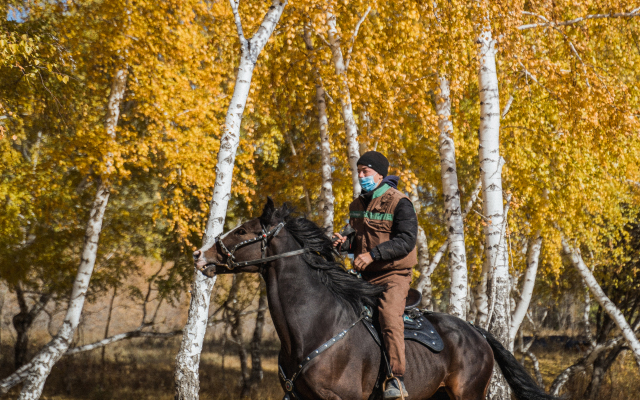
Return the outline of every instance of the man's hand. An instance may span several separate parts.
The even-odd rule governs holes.
[[[334,236],[334,238],[338,237],[337,238],[333,243],[333,246],[336,247],[341,245],[347,240],[347,236],[343,236],[339,233],[335,233]]]
[[[361,254],[355,258],[354,263],[354,269],[359,272],[363,272],[365,268],[369,265],[374,261],[369,252],[368,252]]]

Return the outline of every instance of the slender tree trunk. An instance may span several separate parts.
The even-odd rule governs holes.
[[[30,308],[26,305],[26,299],[22,290],[19,285],[16,288],[16,293],[19,306],[20,312],[14,316],[12,320],[14,328],[16,331],[16,342],[14,346],[14,360],[15,368],[18,369],[28,361],[28,356],[29,338],[28,333],[34,321],[46,306],[50,298],[50,294],[44,294],[40,296],[35,300],[35,304]]]
[[[105,326],[104,339],[107,339],[109,336],[109,331],[111,320],[114,302],[117,295],[117,287],[114,287],[113,294],[110,300],[108,312],[107,319]],[[103,347],[101,351],[101,362],[104,368],[105,358],[105,353],[106,347]]]
[[[319,69],[316,63],[316,59],[309,26],[304,25],[304,37],[306,48],[309,52],[309,57],[314,77],[316,92],[315,100],[318,117],[321,144],[322,176],[322,186],[321,191],[323,223],[322,224],[326,235],[332,236],[333,232],[334,212],[334,198],[332,184],[332,175],[331,152],[328,130],[328,122],[326,106],[326,97]]]
[[[18,400],[36,399],[40,397],[46,380],[53,366],[67,350],[72,340],[79,322],[90,279],[95,263],[98,246],[99,237],[102,227],[103,218],[110,194],[108,183],[103,181],[98,188],[92,207],[89,221],[87,225],[82,255],[80,264],[71,295],[68,308],[62,326],[53,340],[46,345],[30,363],[29,375],[26,379]]]
[[[592,333],[591,328],[590,322],[591,300],[589,288],[583,279],[585,302],[583,316],[584,332],[585,336],[589,342],[591,347],[595,347],[595,340]]]
[[[606,295],[587,266],[584,262],[578,250],[570,247],[563,237],[562,242],[563,250],[569,257],[572,263],[581,275],[584,281],[587,285],[598,302],[619,328],[628,345],[632,351],[639,367],[640,367],[640,343],[636,337],[633,330],[626,321],[624,315]]]
[[[305,201],[308,215],[312,214],[312,208],[310,198],[309,191],[306,185],[306,180],[304,172],[304,168],[299,158],[294,144],[290,134],[287,134],[287,140],[289,144],[292,155],[295,161],[296,167],[301,175],[301,182],[303,190],[305,197]]]
[[[542,375],[541,374],[539,362],[537,358],[534,353],[530,351],[526,351],[525,353],[531,360],[533,364],[534,371],[537,383],[541,388],[544,388],[544,384]]]
[[[97,256],[98,244],[105,212],[110,194],[110,184],[105,176],[100,181],[92,206],[87,224],[80,264],[73,286],[66,314],[61,327],[55,337],[28,363],[0,383],[0,394],[25,379],[19,400],[38,399],[41,394],[46,380],[53,366],[64,354],[72,341],[80,320],[86,294]],[[110,140],[114,143],[116,136],[116,129],[120,112],[120,105],[124,97],[129,69],[125,66],[114,73],[110,94],[108,99],[105,128]],[[111,154],[107,153],[106,163],[108,173],[112,165]]]
[[[594,400],[598,399],[599,390],[606,373],[610,368],[613,363],[623,350],[622,344],[619,344],[606,355],[602,354],[594,361],[592,377],[584,395],[584,398],[590,400]]]
[[[422,296],[420,307],[429,310],[433,310],[432,297],[432,286],[430,276],[426,273],[429,271],[430,257],[427,238],[424,230],[420,224],[418,224],[418,234],[416,244],[418,256],[418,263],[417,268],[420,274],[418,280],[416,289],[421,292]],[[416,212],[419,215],[421,208],[421,204],[419,199],[417,185],[413,184],[412,187],[412,191],[410,197]]]
[[[430,307],[433,311],[436,308],[434,300],[432,296],[432,285],[430,277],[433,272],[439,263],[448,246],[448,242],[445,242],[435,253],[430,263],[424,263],[420,264],[420,276],[416,285],[416,290],[420,291],[423,296],[421,306],[425,308]],[[428,252],[428,249],[423,250]]]
[[[488,326],[489,302],[487,289],[489,274],[489,266],[487,262],[484,262],[483,264],[479,282],[474,290],[474,299],[476,310],[476,316],[475,323],[481,326]]]
[[[617,337],[610,340],[605,343],[597,344],[586,356],[581,358],[573,364],[562,371],[553,381],[550,388],[549,393],[554,396],[558,396],[562,388],[571,377],[576,373],[584,371],[593,364],[596,358],[603,352],[613,348],[619,344],[622,340],[622,337]]]
[[[241,46],[241,56],[233,95],[226,116],[224,132],[221,140],[216,169],[216,178],[209,216],[201,250],[205,250],[213,245],[216,236],[222,232],[228,204],[230,198],[234,164],[236,153],[239,143],[239,136],[242,117],[249,93],[252,76],[258,57],[267,41],[272,34],[288,1],[274,0],[255,35],[248,41],[244,36],[236,2],[230,0]],[[195,270],[187,323],[185,327],[180,349],[176,359],[175,384],[175,399],[199,399],[199,361],[207,325],[211,293],[215,282],[215,278],[208,278]]]
[[[358,178],[357,165],[357,161],[360,156],[358,142],[357,125],[355,121],[350,94],[347,75],[347,71],[344,60],[339,36],[337,28],[336,18],[330,6],[326,12],[326,16],[328,27],[328,35],[332,56],[332,61],[339,83],[341,108],[345,129],[347,144],[349,165],[351,170],[352,176],[353,197],[355,198],[360,195],[361,189]]]
[[[249,379],[243,387],[241,395],[242,398],[249,396],[257,384],[263,380],[263,372],[261,360],[262,346],[262,337],[264,328],[266,312],[268,307],[267,299],[266,286],[263,280],[260,278],[260,294],[254,331],[250,345],[251,363],[251,370]]]
[[[479,134],[479,160],[482,185],[483,212],[485,219],[484,233],[485,237],[485,262],[490,276],[488,288],[490,303],[488,329],[503,345],[508,346],[509,342],[510,312],[510,281],[508,263],[504,243],[504,205],[502,189],[502,168],[504,161],[500,155],[500,116],[499,91],[497,74],[495,41],[492,36],[491,22],[486,15],[477,41],[480,45],[479,54],[480,125]],[[489,400],[499,399],[506,400],[510,398],[510,390],[499,369],[494,368],[494,375],[489,386],[488,395]]]
[[[14,367],[18,369],[27,362],[28,340],[28,332],[33,322],[33,316],[28,307],[24,293],[18,283],[15,288],[16,295],[20,311],[12,319],[13,326],[16,332],[16,341],[14,345]]]
[[[247,350],[243,341],[243,336],[242,315],[241,311],[235,303],[232,313],[231,335],[237,347],[237,351],[240,363],[240,370],[242,381],[242,393],[241,397],[246,397],[249,393],[245,393],[249,387],[250,372],[247,361],[248,355]]]
[[[4,282],[0,282],[0,348],[1,350],[2,342],[2,330],[3,312],[7,288]]]
[[[449,82],[445,76],[438,77],[439,89],[436,95],[436,109],[438,117],[439,139],[439,148],[441,168],[441,176],[444,200],[444,217],[448,239],[448,259],[450,274],[450,296],[448,313],[462,319],[466,319],[467,277],[467,270],[463,220],[456,166],[455,147],[451,134],[453,133],[453,125],[451,119],[451,106]]]
[[[418,257],[418,264],[417,268],[420,273],[420,277],[418,279],[417,290],[421,291],[422,297],[421,307],[428,310],[433,311],[432,292],[432,283],[429,275],[426,274],[430,266],[428,243],[425,232],[421,225],[418,225],[417,247]]]
[[[511,325],[509,331],[509,337],[510,351],[513,351],[513,345],[517,333],[524,319],[532,297],[539,261],[540,254],[542,243],[542,238],[540,234],[539,230],[531,241],[528,247],[527,262],[527,268],[525,272],[523,287],[521,293],[521,298],[516,307],[511,319]]]

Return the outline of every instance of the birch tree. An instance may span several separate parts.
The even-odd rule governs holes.
[[[339,83],[341,108],[346,137],[348,153],[348,160],[352,176],[353,198],[360,196],[361,189],[358,178],[357,161],[360,156],[359,151],[357,125],[355,120],[347,76],[347,66],[344,61],[341,44],[341,38],[338,32],[336,18],[332,6],[329,6],[326,11],[328,41],[332,54],[332,61]],[[354,38],[356,37],[359,26],[358,24],[354,33]],[[363,18],[364,19],[370,10],[370,6]]]
[[[527,267],[524,276],[524,281],[520,298],[514,311],[511,317],[511,324],[509,330],[509,348],[512,352],[517,333],[527,313],[533,293],[537,272],[542,244],[542,238],[539,230],[531,241],[527,249]]]
[[[233,94],[226,114],[224,132],[221,138],[216,169],[216,179],[207,222],[201,249],[206,249],[212,246],[216,236],[222,232],[231,191],[234,163],[239,142],[242,117],[250,90],[251,81],[258,57],[274,30],[288,1],[274,0],[257,31],[251,39],[245,38],[241,19],[238,9],[239,1],[230,0],[231,7],[240,43],[240,61]],[[191,290],[191,298],[187,323],[184,330],[180,350],[176,358],[175,385],[175,399],[197,399],[199,395],[199,361],[207,325],[211,292],[215,283],[215,277],[211,279],[194,269],[194,279]]]
[[[312,67],[314,81],[315,83],[315,102],[317,111],[321,143],[321,152],[322,162],[321,166],[322,176],[321,194],[323,221],[322,225],[327,235],[331,236],[333,233],[334,211],[334,203],[335,201],[333,193],[332,176],[331,151],[328,130],[328,120],[326,106],[326,98],[321,75],[317,63],[314,46],[311,37],[311,28],[305,23],[304,30],[304,39],[306,47],[309,53],[309,61]]]
[[[18,383],[25,380],[19,399],[23,400],[40,398],[46,380],[53,366],[67,350],[72,340],[80,319],[88,287],[95,263],[102,224],[110,193],[110,186],[108,175],[113,165],[112,156],[109,152],[105,161],[107,174],[103,175],[99,183],[86,227],[85,238],[80,263],[63,323],[56,336],[28,363],[0,383],[0,391],[5,392]],[[116,128],[120,112],[120,106],[124,95],[128,73],[127,67],[125,66],[114,73],[110,94],[108,98],[105,129],[111,141],[110,145],[115,144]]]
[[[458,184],[455,153],[455,145],[451,136],[453,132],[453,124],[451,120],[451,106],[449,80],[444,76],[438,76],[439,87],[436,94],[436,109],[438,117],[440,165],[444,202],[444,219],[446,226],[448,245],[448,259],[450,274],[450,298],[448,313],[457,316],[462,319],[466,319],[466,310],[468,286],[465,242],[464,237],[464,228],[460,198],[460,190]]]
[[[504,161],[500,154],[500,112],[498,78],[496,63],[496,42],[493,38],[491,23],[487,13],[482,20],[482,25],[477,40],[479,47],[479,66],[478,77],[480,96],[479,161],[482,184],[482,208],[484,221],[485,257],[489,272],[489,291],[490,307],[488,325],[489,331],[504,344],[508,345],[509,340],[510,312],[509,290],[510,276],[504,243],[504,203],[502,189],[502,169]],[[494,374],[488,392],[488,399],[508,399],[510,395],[508,385],[498,370],[494,369]]]
[[[616,306],[606,295],[589,269],[584,262],[578,250],[570,247],[566,239],[562,238],[562,247],[564,252],[570,259],[572,264],[578,271],[582,277],[585,283],[589,288],[594,297],[615,323],[621,331],[623,336],[633,353],[639,368],[640,366],[640,343],[635,335],[634,331],[629,325],[621,311]]]

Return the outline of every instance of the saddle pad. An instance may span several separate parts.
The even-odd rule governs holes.
[[[444,344],[442,339],[429,320],[427,320],[422,312],[416,312],[417,309],[410,310],[412,316],[405,314],[403,316],[405,330],[404,331],[405,340],[413,340],[425,346],[435,352],[441,352],[444,348]],[[377,330],[369,319],[364,319],[363,322],[378,345],[381,346],[381,342],[379,334]]]
[[[435,352],[441,352],[444,348],[444,344],[442,339],[436,330],[428,319],[426,319],[423,313],[414,313],[411,317],[405,313],[403,316],[405,330],[404,331],[404,336],[405,340],[412,340],[422,344]]]

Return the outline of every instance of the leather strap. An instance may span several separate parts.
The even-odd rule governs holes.
[[[362,321],[370,315],[370,311],[366,308],[361,314],[360,318],[352,324],[346,329],[340,332],[327,341],[303,359],[294,373],[291,378],[287,378],[286,374],[279,360],[278,363],[279,375],[284,383],[286,393],[285,397],[290,394],[295,399],[301,399],[300,395],[295,390],[294,382],[298,378],[309,363],[323,352],[344,338],[349,331],[357,324]]]

